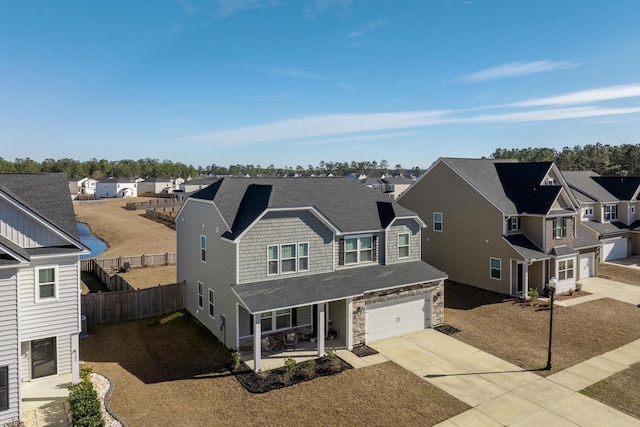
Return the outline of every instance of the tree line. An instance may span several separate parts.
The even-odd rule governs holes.
[[[225,166],[214,164],[196,167],[179,162],[146,158],[137,160],[126,159],[122,160],[91,159],[87,161],[80,161],[68,158],[58,159],[46,159],[42,162],[38,162],[30,158],[16,158],[13,162],[0,157],[0,173],[19,173],[64,172],[70,179],[88,177],[95,179],[100,179],[106,177],[140,177],[144,178],[159,177],[172,177],[193,178],[199,175],[248,175],[252,176],[263,175],[273,176],[293,173],[309,175],[332,174],[338,176],[342,176],[354,173],[369,175],[374,174],[386,174],[392,171],[398,173],[406,171],[399,163],[391,171],[388,160],[351,162],[327,161],[322,160],[316,166],[309,164],[306,168],[300,165],[292,166],[276,167],[272,164],[265,166],[249,164],[245,165],[239,164]],[[410,172],[420,174],[420,168],[416,166]]]
[[[596,143],[583,146],[565,147],[560,151],[550,148],[527,148],[511,149],[497,148],[490,157],[496,159],[515,159],[522,162],[554,161],[561,170],[591,170],[602,175],[637,175],[640,171],[640,144],[633,144],[611,145]]]

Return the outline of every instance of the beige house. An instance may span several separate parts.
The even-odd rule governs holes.
[[[449,275],[450,280],[506,294],[526,296],[530,288],[542,290],[552,276],[558,280],[557,291],[564,292],[574,288],[578,279],[595,275],[599,255],[600,242],[587,232],[579,217],[579,204],[558,168],[553,162],[524,163],[508,160],[440,158],[397,200],[403,206],[419,214],[430,225],[422,233],[422,259]]]

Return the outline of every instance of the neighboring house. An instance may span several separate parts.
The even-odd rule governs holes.
[[[638,195],[640,191],[640,177],[634,176],[601,176],[591,171],[562,171],[565,177],[581,205],[581,216],[582,222],[594,237],[598,238],[602,243],[602,261],[609,261],[626,257],[640,253],[640,216],[637,212]]]
[[[151,177],[153,178],[148,178],[138,183],[138,195],[147,194],[151,194],[172,193],[174,188],[174,179],[169,177]]]
[[[73,381],[77,382],[79,377],[78,336],[80,332],[80,273],[79,256],[90,252],[80,241],[67,180],[64,174],[0,174],[0,426],[13,419],[21,419],[21,383],[71,372]]]
[[[184,178],[180,177],[173,179],[172,188],[172,192],[176,191],[180,191],[181,185],[184,184],[185,180]]]
[[[83,194],[91,195],[95,194],[95,190],[97,181],[93,179],[89,178],[76,178],[78,179],[69,180],[69,185],[70,191],[72,196]]]
[[[433,224],[423,234],[423,260],[446,272],[451,280],[506,294],[526,296],[531,287],[541,292],[552,276],[558,280],[557,291],[564,292],[575,288],[577,279],[596,275],[600,242],[589,234],[579,219],[579,204],[556,165],[552,162],[524,163],[508,160],[440,158],[399,198],[398,203],[418,213]]]
[[[137,181],[130,178],[119,178],[111,177],[100,179],[96,184],[95,195],[100,198],[133,197],[138,196],[138,187],[139,183]]]
[[[183,182],[180,186],[180,190],[185,193],[189,193],[197,191],[202,189],[210,185],[220,178],[219,177],[215,177],[203,178],[198,178],[191,180]]]
[[[382,181],[386,186],[385,191],[391,198],[396,199],[415,181],[415,179],[401,175],[397,175],[395,176],[387,176],[382,179]]]
[[[318,335],[317,352],[323,355],[329,327],[338,333],[331,346],[351,348],[356,345],[422,329],[443,323],[443,285],[446,275],[421,260],[421,234],[425,224],[419,216],[379,193],[366,188],[356,180],[345,178],[324,179],[316,178],[287,179],[224,178],[188,197],[176,219],[177,233],[178,280],[187,282],[187,309],[227,346],[245,351],[253,349],[255,369],[260,369],[261,340],[268,335],[280,338],[286,332],[297,332],[302,337],[312,332]]]

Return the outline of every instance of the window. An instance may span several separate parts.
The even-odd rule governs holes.
[[[549,185],[556,185],[556,183],[555,178],[548,178],[547,183]]]
[[[573,263],[574,263],[573,259],[563,261],[559,261],[558,266],[558,279],[560,280],[571,279],[573,278]]]
[[[210,316],[215,319],[215,303],[214,292],[211,288],[208,291],[208,311]]]
[[[500,280],[501,278],[501,259],[495,258],[490,258],[490,277],[494,279]]]
[[[631,214],[635,214],[635,206],[631,206],[630,208],[630,212]]]
[[[434,231],[438,231],[438,232],[442,231],[443,227],[443,223],[442,225],[443,220],[442,213],[436,212],[434,212],[433,217],[433,223]]]
[[[409,249],[409,233],[402,233],[398,235],[398,257],[401,258],[405,258],[409,257],[410,252]]]
[[[284,309],[271,312],[262,313],[261,320],[261,328],[262,332],[272,331],[290,328],[292,325],[292,314],[291,309]]]
[[[206,236],[202,235],[201,236],[201,260],[202,262],[206,262]]]
[[[300,271],[309,271],[309,243],[292,243],[280,245],[271,245],[267,246],[267,253],[268,275],[275,275],[281,273],[290,273]]]
[[[553,237],[554,239],[558,239],[566,237],[566,218],[556,218],[554,219],[553,220]]]
[[[510,218],[510,229],[511,231],[515,231],[520,229],[520,218],[518,217],[514,217]]]
[[[308,271],[309,269],[308,243],[298,243],[298,271]]]
[[[54,299],[57,297],[56,292],[56,269],[53,267],[49,267],[45,268],[37,268],[37,296],[36,300],[49,299]]]
[[[281,246],[281,273],[296,272],[296,244],[285,244]]]
[[[203,307],[203,284],[200,282],[198,282],[198,307],[202,309]]]
[[[606,205],[604,206],[605,220],[613,220],[617,219],[617,205]]]
[[[344,245],[345,264],[354,264],[373,261],[373,254],[372,235],[367,236],[346,238]]]
[[[0,367],[0,411],[4,411],[9,409],[9,404],[8,381],[8,366]]]

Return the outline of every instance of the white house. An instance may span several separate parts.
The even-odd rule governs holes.
[[[119,178],[111,177],[109,178],[104,178],[98,181],[96,185],[95,192],[95,196],[102,198],[131,197],[136,197],[138,194],[138,181],[128,178]]]
[[[79,255],[90,252],[80,241],[65,174],[0,174],[0,425],[22,417],[22,384],[42,379],[60,377],[60,386],[68,381],[69,373],[74,383],[79,380],[78,338],[80,331],[80,274]]]

